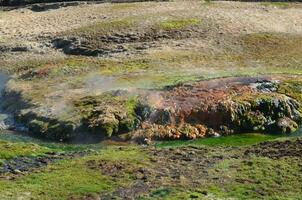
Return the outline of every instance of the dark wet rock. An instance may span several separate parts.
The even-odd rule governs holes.
[[[30,50],[30,47],[24,46],[16,46],[12,47],[8,46],[0,46],[0,52],[26,52]]]
[[[65,7],[73,6],[77,6],[82,4],[86,4],[86,2],[80,2],[76,1],[78,2],[62,2],[54,3],[50,3],[44,4],[46,3],[35,4],[30,7],[31,10],[35,12],[41,12],[49,10],[57,9]]]
[[[138,103],[135,109],[135,113],[140,117],[140,120],[145,121],[150,119],[150,115],[154,112],[154,108],[150,105],[145,103],[139,102]]]
[[[2,160],[2,162],[0,166],[0,174],[21,174],[21,175],[25,172],[31,172],[37,169],[59,160],[66,159],[74,158],[75,157],[87,155],[87,154],[91,152],[87,151],[84,151],[82,152],[75,152],[59,153],[51,152],[44,155],[33,157],[19,157],[7,160]]]
[[[251,84],[251,87],[256,89],[259,92],[263,92],[267,93],[272,92],[276,92],[278,89],[278,84],[276,82],[265,80],[260,81],[262,80],[258,81],[255,81],[257,82]]]
[[[110,54],[119,53],[127,51],[127,50],[124,46],[120,45],[116,46],[113,48],[108,48],[105,46],[102,48],[98,48],[92,47],[84,43],[86,42],[76,38],[59,38],[52,41],[53,46],[57,49],[61,49],[65,54],[72,55],[95,56],[93,57],[100,56],[105,56]]]

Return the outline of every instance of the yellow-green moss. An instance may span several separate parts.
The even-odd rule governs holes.
[[[164,21],[159,24],[160,29],[166,30],[181,29],[189,26],[198,25],[200,24],[200,20],[196,19],[181,19],[177,20],[170,20]]]

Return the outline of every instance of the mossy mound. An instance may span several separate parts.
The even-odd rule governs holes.
[[[301,119],[301,114],[299,111],[300,106],[299,102],[294,99],[288,97],[284,95],[274,94],[254,94],[256,95],[251,95],[247,98],[238,100],[238,99],[235,100],[235,104],[232,105],[230,110],[232,126],[239,131],[255,131],[266,132],[287,133],[295,131],[297,128],[296,122],[299,122]],[[281,120],[284,123],[280,123]]]
[[[75,106],[78,110],[78,112],[82,117],[83,126],[89,131],[97,134],[101,134],[104,136],[109,137],[115,134],[127,132],[134,130],[138,122],[138,120],[135,115],[135,108],[137,102],[135,98],[125,98],[117,96],[108,93],[98,96],[91,96],[85,97],[79,100],[74,102]]]

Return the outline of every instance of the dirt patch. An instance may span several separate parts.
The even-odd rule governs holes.
[[[125,162],[121,161],[112,162],[104,160],[97,161],[93,160],[89,160],[86,164],[89,169],[96,170],[96,169],[101,171],[103,173],[112,177],[117,177],[123,173],[128,167],[129,169],[129,164]]]
[[[245,151],[244,155],[253,155],[267,157],[274,159],[279,159],[285,157],[296,157],[301,158],[302,156],[302,142],[301,138],[296,140],[278,141],[268,142],[264,142],[258,145],[256,145]]]
[[[216,156],[210,155],[210,149],[199,147],[182,147],[184,148],[173,149],[175,148],[167,149],[148,149],[144,150],[148,155],[150,159],[150,166],[134,168],[131,172],[134,181],[128,186],[119,188],[110,193],[101,195],[101,199],[108,199],[116,197],[124,199],[135,199],[149,192],[153,189],[166,186],[196,187],[205,182],[208,177],[208,169],[218,162],[225,158],[225,156]],[[113,165],[106,165],[111,167]]]

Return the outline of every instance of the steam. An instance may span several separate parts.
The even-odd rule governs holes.
[[[154,92],[150,93],[147,97],[147,103],[153,107],[158,108],[162,107],[163,101],[164,100],[162,96],[159,92]]]
[[[2,106],[3,98],[3,92],[9,79],[8,75],[4,73],[0,73],[0,129],[2,130],[7,129],[13,124],[13,120],[12,120],[11,116],[10,116],[3,112],[3,104]]]
[[[86,81],[86,88],[88,88],[90,92],[96,93],[100,92],[104,92],[112,90],[118,89],[116,85],[115,84],[116,79],[113,77],[108,76],[92,75],[94,76],[90,76]]]

